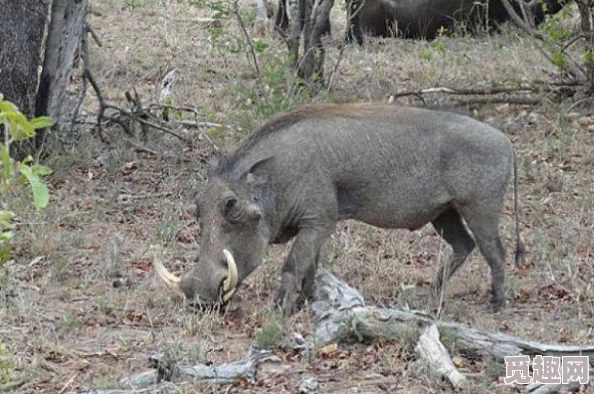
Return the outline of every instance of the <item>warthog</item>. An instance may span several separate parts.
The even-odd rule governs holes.
[[[293,313],[311,293],[322,246],[340,220],[354,219],[383,228],[419,229],[429,222],[453,249],[449,263],[441,265],[431,288],[434,297],[440,294],[443,278],[448,279],[464,262],[477,244],[491,270],[493,310],[499,310],[505,303],[503,287],[505,251],[497,231],[507,186],[513,169],[515,185],[517,181],[514,149],[509,139],[499,130],[464,115],[420,108],[372,104],[303,106],[267,122],[232,153],[211,166],[206,183],[197,198],[197,210],[202,232],[200,256],[191,272],[180,278],[168,272],[161,262],[154,261],[155,271],[170,287],[193,301],[210,307],[227,303],[240,284],[261,262],[267,245],[295,240],[282,270],[281,285],[275,301],[287,315]],[[521,250],[518,227],[516,191],[516,252]],[[473,234],[474,239],[463,225],[463,218]]]
[[[441,28],[445,28],[449,31],[454,31],[457,23],[463,23],[469,32],[473,33],[481,30],[488,26],[497,29],[500,24],[512,19],[501,0],[347,0],[347,26],[345,40],[349,42],[356,41],[359,45],[363,45],[363,31],[371,35],[389,37],[395,33],[400,35],[404,38],[419,38],[434,39]],[[560,0],[543,0],[538,3],[533,1],[521,0],[526,3],[524,8],[531,14],[534,24],[538,25],[545,19],[545,15],[554,14],[561,10],[563,6]],[[519,1],[510,0],[511,6],[521,18],[523,14]]]

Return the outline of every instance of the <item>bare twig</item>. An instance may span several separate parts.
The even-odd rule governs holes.
[[[482,88],[469,88],[457,89],[446,87],[439,87],[415,90],[406,90],[394,93],[388,97],[388,102],[393,103],[397,97],[415,96],[425,104],[424,95],[431,94],[444,94],[462,96],[481,96],[465,99],[459,99],[453,105],[458,106],[473,104],[485,104],[504,103],[524,105],[536,105],[542,102],[543,97],[539,95],[533,97],[516,95],[512,96],[497,96],[508,93],[522,93],[520,92],[531,93],[544,90],[535,87],[527,86],[521,87],[504,87]]]
[[[96,44],[100,47],[102,47],[102,43],[101,41],[89,23],[85,23],[85,28],[87,32],[91,34],[92,38],[95,40]]]
[[[190,112],[196,115],[200,115],[199,114],[198,108],[194,107],[173,105],[164,103],[160,103],[158,104],[149,104],[146,108],[149,110],[157,110],[159,111],[166,108],[169,109],[176,111]]]
[[[329,78],[328,83],[327,92],[330,92],[332,88],[333,82],[339,66],[343,58],[344,50],[345,50],[345,46],[344,44],[340,44],[338,58],[335,64],[332,72]]]
[[[176,121],[173,123],[178,124],[187,127],[199,128],[202,127],[214,127],[218,128],[222,127],[222,124],[211,122],[202,122],[182,121]]]
[[[524,91],[529,92],[533,92],[535,88],[527,87],[505,87],[483,88],[471,88],[457,89],[446,87],[434,87],[436,88],[431,88],[416,90],[406,90],[394,93],[391,97],[395,98],[414,95],[415,96],[421,96],[425,94],[430,94],[441,93],[455,95],[495,95],[505,93],[515,93]]]
[[[269,105],[265,92],[264,85],[262,79],[261,73],[252,40],[245,26],[243,19],[239,13],[238,0],[230,0],[231,9],[237,21],[244,36],[245,42],[249,51],[245,52],[249,64],[250,62],[250,57],[256,72],[257,79],[258,85],[258,89],[260,92],[260,97],[264,102],[265,105]]]
[[[564,52],[570,47],[581,39],[583,38],[587,38],[586,35],[582,34],[580,34],[575,37],[574,36],[571,40],[564,44],[562,48],[561,47],[561,52]]]
[[[503,104],[526,105],[537,105],[543,102],[543,97],[532,97],[512,96],[510,97],[481,97],[457,100],[454,104],[456,106],[468,105],[473,104]]]

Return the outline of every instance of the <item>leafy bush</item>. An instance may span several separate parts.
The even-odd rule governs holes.
[[[34,137],[37,129],[49,128],[54,123],[50,117],[43,116],[28,120],[22,112],[12,102],[4,100],[4,96],[0,93],[0,125],[3,126],[4,141],[0,143],[0,196],[4,197],[10,192],[27,183],[30,185],[33,198],[33,204],[36,209],[42,209],[46,207],[49,201],[49,190],[41,178],[52,173],[51,169],[45,166],[33,163],[33,158],[29,155],[19,162],[11,156],[11,145],[16,142],[23,141]],[[11,246],[10,241],[13,237],[13,226],[11,222],[15,213],[6,209],[5,202],[0,207],[0,265],[4,264],[10,257]]]

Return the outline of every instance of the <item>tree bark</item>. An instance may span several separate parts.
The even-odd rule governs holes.
[[[0,93],[4,94],[6,100],[12,101],[28,117],[32,117],[35,112],[35,100],[38,82],[38,70],[41,60],[41,49],[47,17],[49,0],[0,0]]]
[[[298,78],[307,84],[314,94],[324,83],[324,70],[325,50],[322,41],[322,36],[329,33],[329,15],[335,0],[287,0],[287,14],[289,21],[289,33],[287,39],[287,43],[289,55],[292,60],[292,65],[296,69]],[[299,55],[301,37],[303,37],[303,55]]]
[[[63,104],[66,96],[66,91],[73,67],[74,57],[83,33],[84,22],[88,5],[88,0],[53,0],[51,14],[51,20],[48,33],[42,72],[36,101],[35,112],[36,116],[46,115],[51,116],[56,124],[60,123],[62,115]],[[39,130],[36,138],[38,148],[45,135],[44,130]]]
[[[586,40],[584,51],[584,65],[586,69],[587,79],[589,89],[594,89],[594,12],[592,0],[575,0],[579,11],[581,28],[582,33]]]
[[[316,0],[306,8],[307,12],[306,23],[304,34],[304,52],[303,59],[299,68],[299,77],[307,81],[310,81],[317,85],[323,85],[324,79],[324,72],[325,50],[321,38],[324,33],[326,25],[326,21],[334,4],[334,0]]]

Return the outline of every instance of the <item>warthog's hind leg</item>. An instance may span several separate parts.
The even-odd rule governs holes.
[[[500,219],[500,213],[502,209],[502,203],[485,204],[475,208],[469,207],[465,207],[462,213],[472,233],[481,253],[489,265],[491,271],[492,287],[492,307],[493,311],[497,311],[504,307],[506,302],[503,288],[504,278],[505,250],[500,239],[498,228]]]
[[[440,266],[436,277],[431,287],[431,297],[434,301],[439,300],[443,286],[449,279],[467,259],[475,247],[475,242],[464,226],[461,216],[455,209],[451,208],[442,213],[432,221],[433,226],[446,242],[452,246],[453,252],[451,257],[447,264],[442,262]]]

